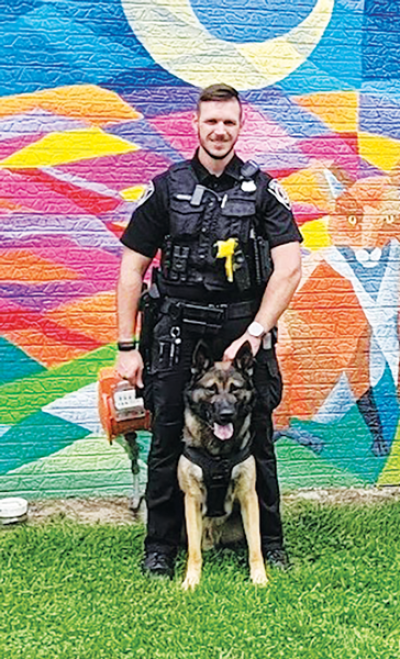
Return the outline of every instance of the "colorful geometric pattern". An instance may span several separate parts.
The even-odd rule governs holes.
[[[285,385],[284,397],[276,415],[276,438],[282,487],[389,485],[400,483],[400,449],[398,388],[399,354],[398,323],[400,256],[400,73],[398,43],[400,16],[396,0],[383,4],[376,0],[312,0],[235,4],[228,9],[225,2],[149,0],[146,5],[116,0],[105,3],[47,0],[3,1],[0,47],[2,62],[0,82],[0,493],[40,496],[128,494],[132,480],[127,456],[116,443],[110,449],[100,429],[96,403],[97,370],[115,362],[115,288],[121,251],[119,237],[148,182],[173,163],[192,155],[197,142],[191,122],[199,84],[224,78],[242,89],[245,123],[237,151],[280,180],[288,192],[303,235],[303,280],[279,327],[279,353]],[[148,434],[141,435],[141,479],[144,486]]]

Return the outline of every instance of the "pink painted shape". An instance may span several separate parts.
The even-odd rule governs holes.
[[[111,254],[107,251],[91,247],[85,248],[79,245],[74,241],[64,236],[58,236],[54,235],[47,241],[43,238],[43,247],[31,247],[31,251],[41,258],[53,261],[78,273],[81,279],[104,281],[114,283],[117,276],[120,262],[120,258]]]
[[[142,150],[131,152],[120,155],[108,156],[95,159],[85,160],[71,164],[58,166],[57,169],[93,182],[100,183],[111,189],[118,191],[141,184],[145,184],[158,174],[164,171],[171,165],[171,161],[153,152]]]
[[[192,123],[193,111],[179,112],[147,119],[148,123],[163,136],[164,139],[170,143],[172,147],[182,154],[184,158],[191,158],[196,150],[198,143],[196,134]]]
[[[360,165],[360,158],[357,152],[357,136],[346,135],[342,137],[339,135],[330,135],[298,141],[297,145],[300,150],[308,156],[321,161],[327,165],[333,164],[343,169],[354,177],[358,177]]]
[[[292,210],[295,217],[298,225],[302,225],[310,221],[318,219],[323,217],[327,215],[326,210],[319,209],[313,205],[304,203],[292,202]]]
[[[296,140],[287,134],[282,127],[268,119],[255,109],[248,105],[244,107],[244,125],[241,134],[237,143],[237,154],[244,160],[253,159],[257,156],[267,153],[276,153],[277,150],[287,149],[296,144]]]
[[[0,199],[15,203],[28,209],[49,214],[82,214],[82,208],[64,196],[53,191],[39,182],[31,180],[30,176],[24,176],[17,173],[5,169],[0,171]]]
[[[44,133],[36,134],[25,135],[24,137],[15,137],[8,139],[2,139],[0,142],[0,162],[15,153],[21,150],[25,147],[29,145],[39,141],[44,135]]]
[[[240,137],[237,144],[238,155],[245,160],[256,157],[258,155],[283,149],[295,144],[296,140],[288,135],[279,125],[267,119],[255,109],[250,106],[244,106],[244,113],[245,123]],[[148,122],[178,151],[182,153],[187,159],[192,157],[198,145],[197,137],[192,124],[193,111],[169,114],[168,116],[161,116],[149,119]]]

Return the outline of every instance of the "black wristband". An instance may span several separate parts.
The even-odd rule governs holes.
[[[117,342],[117,347],[119,351],[130,351],[135,350],[137,349],[137,345],[136,341],[120,341],[122,342]]]

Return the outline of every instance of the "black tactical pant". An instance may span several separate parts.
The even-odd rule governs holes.
[[[194,349],[200,337],[197,333],[189,331],[170,315],[161,313],[155,327],[152,353],[151,366],[145,373],[145,405],[153,412],[152,440],[148,461],[148,480],[146,492],[146,500],[148,512],[146,550],[161,549],[174,554],[180,542],[183,522],[183,496],[177,480],[177,464],[182,451],[183,405],[183,390],[190,377],[190,368]],[[279,507],[279,490],[275,455],[272,437],[273,432],[271,412],[281,401],[282,383],[274,348],[267,350],[261,348],[256,357],[254,380],[256,391],[256,403],[253,415],[254,442],[253,449],[257,470],[257,490],[260,507],[261,538],[263,547],[273,548],[282,545],[282,528]],[[220,360],[225,349],[237,338],[242,335],[254,317],[248,316],[223,323],[217,334],[203,334],[203,338],[211,348],[215,360]],[[175,344],[177,333],[182,343]]]

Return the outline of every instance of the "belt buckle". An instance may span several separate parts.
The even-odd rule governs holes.
[[[209,324],[219,324],[221,327],[224,322],[228,305],[224,304],[219,305],[211,305],[208,307],[209,315]]]
[[[225,319],[227,305],[205,305],[193,303],[185,303],[183,306],[183,323],[190,329],[202,334],[207,333],[215,334],[219,332]]]

